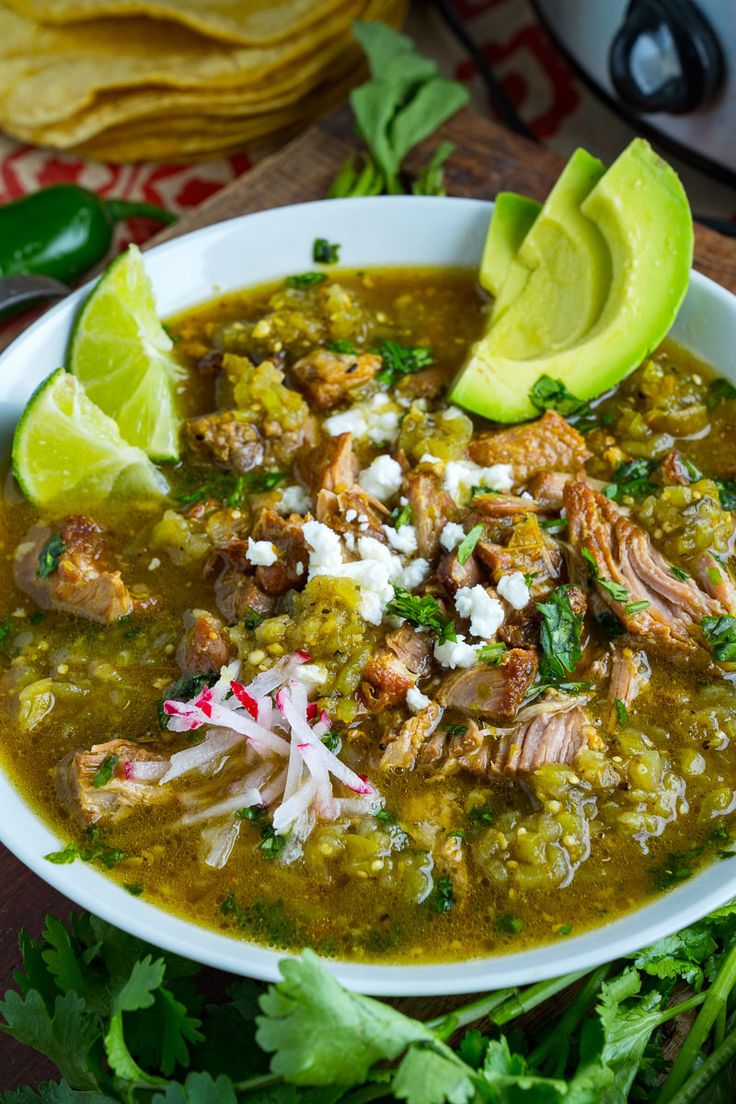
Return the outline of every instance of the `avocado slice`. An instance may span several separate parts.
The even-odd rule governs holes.
[[[525,302],[534,306],[536,331],[527,337],[529,318],[514,301],[496,322],[493,314],[485,334],[473,347],[450,392],[451,401],[496,421],[508,423],[532,418],[538,413],[528,398],[530,389],[543,373],[563,382],[573,394],[588,400],[610,389],[636,367],[665,338],[688,287],[693,245],[692,217],[685,192],[676,174],[643,139],[635,139],[581,201],[579,214],[590,221],[606,243],[608,258],[605,268],[606,300],[596,319],[591,317],[595,297],[581,287],[581,309],[588,311],[589,328],[567,344],[543,346],[542,339],[548,335],[565,339],[555,318],[547,320],[539,316],[559,310],[560,295]],[[538,240],[539,256],[563,242],[567,227],[558,223],[554,231]],[[559,271],[569,293],[568,271],[561,271],[554,255],[544,258],[547,278]],[[518,251],[520,259],[526,264],[528,239],[544,219],[545,207]],[[580,273],[580,260],[565,244],[559,263],[574,263]],[[535,269],[517,299],[527,295]],[[538,351],[525,355],[530,347]]]
[[[524,359],[573,344],[593,325],[603,308],[610,283],[610,254],[604,238],[594,223],[581,212],[581,204],[604,175],[606,166],[580,148],[573,154],[552,190],[538,217],[520,245],[516,261],[509,273],[508,286],[502,286],[492,317],[498,352],[505,356]],[[516,269],[517,263],[529,271],[526,277]]]
[[[501,192],[496,195],[493,212],[489,226],[479,272],[479,282],[483,288],[496,298],[507,277],[509,270],[524,239],[542,208],[540,203],[530,198],[510,192]]]

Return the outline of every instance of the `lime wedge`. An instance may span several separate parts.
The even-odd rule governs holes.
[[[145,272],[140,252],[136,246],[132,246],[112,263],[89,295],[79,314],[70,344],[68,368],[83,384],[91,400],[116,421],[124,440],[141,448],[154,460],[177,460],[179,453],[179,419],[175,411],[174,386],[184,373],[171,356],[173,343],[158,319],[151,283]]]
[[[15,430],[12,453],[13,473],[25,496],[38,506],[69,500],[101,501],[112,494],[133,497],[167,494],[167,482],[142,450],[124,441],[116,423],[92,403],[77,379],[59,368],[39,385],[31,397]]]

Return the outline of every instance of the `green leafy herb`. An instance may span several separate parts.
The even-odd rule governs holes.
[[[539,411],[554,410],[584,431],[592,428],[596,423],[596,419],[590,406],[589,402],[580,399],[569,391],[563,382],[545,374],[540,376],[529,392],[530,401]]]
[[[537,608],[542,615],[540,638],[543,654],[540,670],[541,677],[553,682],[561,680],[574,670],[582,655],[581,638],[584,616],[573,611],[569,597],[570,585],[566,584],[556,588],[549,597],[548,601],[535,603]]]
[[[626,705],[620,698],[615,698],[615,706],[619,724],[625,727],[629,724],[628,711]]]
[[[459,563],[463,566],[473,553],[476,545],[483,534],[484,528],[483,524],[478,524],[471,529],[457,547],[456,555]]]
[[[502,642],[498,641],[479,646],[476,650],[476,654],[479,661],[489,666],[496,666],[501,662],[506,651],[506,645]]]
[[[338,732],[334,730],[331,730],[321,738],[322,743],[331,751],[337,753],[342,745],[342,738]]]
[[[493,821],[493,815],[490,807],[486,804],[472,806],[468,814],[469,818],[472,822],[484,824],[491,824]]]
[[[529,572],[524,574],[524,581],[527,588],[531,589],[538,574],[538,572]]]
[[[93,788],[102,788],[110,781],[114,774],[120,758],[117,754],[110,754],[105,757],[93,776]]]
[[[626,614],[634,615],[645,610],[650,606],[650,602],[645,600],[628,603],[625,607]]]
[[[736,388],[728,381],[722,378],[720,378],[711,382],[707,392],[706,403],[709,410],[713,410],[724,401],[736,399]]]
[[[625,498],[639,499],[655,492],[656,488],[649,478],[658,465],[657,461],[640,458],[618,464],[613,473],[612,482],[603,488],[603,494],[612,499],[619,501]]]
[[[57,570],[62,556],[67,550],[67,546],[60,533],[54,533],[46,542],[40,552],[38,557],[37,576],[42,579],[46,578]]]
[[[452,910],[455,906],[455,899],[453,885],[451,878],[446,875],[442,875],[436,881],[433,905],[433,910],[438,913],[444,913]]]
[[[327,274],[320,272],[312,271],[290,276],[285,279],[285,285],[290,288],[297,288],[302,289],[311,287],[322,283],[328,279]]]
[[[266,807],[261,805],[253,805],[239,810],[236,814],[236,819],[248,820],[259,828],[262,839],[257,848],[267,860],[271,860],[277,857],[284,847],[286,842],[286,837],[276,833],[268,817]]]
[[[144,886],[140,883],[124,883],[123,885],[126,891],[135,897],[141,896],[144,891]]]
[[[524,923],[522,919],[514,914],[506,913],[502,913],[497,916],[495,921],[496,927],[499,931],[509,934],[519,934],[524,928]]]
[[[563,924],[559,926],[557,930],[559,935],[569,935],[573,930],[573,924],[568,922]]]
[[[692,482],[697,482],[703,478],[703,474],[697,466],[691,461],[685,457],[681,457],[680,461],[691,483]]]
[[[166,693],[156,701],[157,714],[160,728],[166,731],[168,724],[168,718],[163,709],[165,700],[187,701],[197,696],[205,687],[212,686],[217,680],[217,676],[212,673],[206,673],[183,677],[168,687]]]
[[[412,512],[411,507],[408,503],[404,505],[396,507],[392,512],[391,516],[394,521],[394,525],[397,530],[406,524],[410,524],[412,520]]]
[[[384,823],[392,824],[396,824],[396,816],[385,808],[380,808],[374,815],[376,819]]]
[[[701,623],[706,641],[710,644],[714,658],[717,662],[730,663],[736,662],[736,617],[730,616],[711,616],[703,619]]]
[[[685,570],[673,564],[669,572],[672,577],[680,581],[686,581],[691,578],[690,574]]]
[[[468,730],[468,724],[448,724],[445,726],[445,730],[450,737],[459,737],[465,734]]]
[[[367,153],[358,159],[352,157],[343,165],[330,189],[330,196],[368,195],[382,193],[399,194],[405,191],[401,176],[402,163],[410,150],[437,130],[439,126],[468,102],[468,90],[451,79],[441,76],[434,62],[416,53],[412,41],[382,23],[354,22],[354,32],[367,56],[372,79],[351,92],[350,99],[358,133],[367,146]],[[422,194],[444,194],[441,166],[449,151],[440,147],[417,180],[416,189]]]
[[[598,586],[603,590],[615,601],[625,603],[629,597],[629,593],[625,586],[610,579],[599,576],[596,580]]]
[[[383,341],[376,350],[381,357],[384,364],[375,377],[378,382],[390,387],[394,386],[397,381],[407,375],[415,373],[426,367],[431,366],[434,362],[434,352],[429,346],[422,346],[408,347],[394,341]]]
[[[394,586],[394,598],[388,603],[386,610],[387,614],[403,618],[417,626],[425,626],[436,633],[440,643],[456,640],[454,621],[443,615],[437,599],[430,595],[418,596],[412,594],[404,588]]]
[[[265,616],[249,606],[247,611],[243,619],[243,624],[246,629],[251,630],[255,630],[265,620]]]
[[[339,257],[340,245],[336,243],[330,243],[326,238],[316,238],[313,244],[313,258],[314,262],[324,264],[335,264],[339,262]]]
[[[260,493],[272,490],[287,478],[288,472],[272,471],[254,471],[238,475],[231,473],[215,473],[202,483],[175,496],[178,502],[186,506],[196,504],[209,498],[217,499],[230,508],[236,508],[241,505],[246,494]]]
[[[354,341],[343,339],[328,342],[327,347],[329,350],[339,354],[344,354],[349,355],[358,352]]]
[[[64,848],[58,851],[49,853],[44,856],[45,860],[55,864],[59,865],[68,864],[74,862],[79,856],[78,847],[73,843],[69,841]]]
[[[563,518],[554,518],[552,519],[539,519],[538,523],[541,528],[557,534],[562,533],[567,527],[567,520]]]
[[[718,490],[720,504],[724,510],[736,510],[736,482],[732,479],[716,479],[715,483]]]

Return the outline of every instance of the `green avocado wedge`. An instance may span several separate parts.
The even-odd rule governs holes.
[[[687,198],[676,173],[641,139],[634,139],[582,200],[578,214],[589,220],[606,244],[610,266],[605,283],[605,302],[587,330],[563,347],[547,346],[529,357],[523,351],[539,341],[539,333],[524,337],[530,321],[514,303],[495,321],[495,310],[484,335],[476,342],[450,391],[450,401],[493,420],[512,424],[538,415],[528,396],[531,388],[542,374],[561,380],[574,395],[588,400],[610,389],[643,361],[668,333],[687,289],[693,249],[692,218]],[[536,312],[558,310],[558,296],[534,302]],[[524,264],[529,260],[526,236],[518,254]],[[555,257],[544,257],[547,270],[555,272]],[[554,333],[558,327],[554,318],[542,332]],[[546,204],[531,229],[536,230],[544,218]],[[581,308],[592,301],[588,291],[581,296]],[[540,240],[538,256],[543,257],[547,244]],[[531,276],[517,297],[520,301],[531,281]],[[514,336],[512,319],[520,336]]]
[[[496,194],[493,213],[489,226],[479,272],[479,281],[482,287],[497,298],[509,272],[510,268],[522,243],[542,208],[538,201],[509,191]]]

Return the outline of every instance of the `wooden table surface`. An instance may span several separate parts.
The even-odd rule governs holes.
[[[284,149],[218,193],[191,214],[153,239],[151,245],[236,215],[324,197],[337,169],[355,147],[349,111],[343,108],[303,134]],[[563,159],[549,150],[521,139],[467,110],[445,124],[440,136],[454,142],[456,149],[446,169],[449,194],[491,199],[501,190],[515,190],[542,200],[559,172]],[[18,966],[17,932],[24,927],[36,936],[48,911],[65,917],[73,906],[36,877],[0,846],[0,993],[12,982],[12,971]],[[696,229],[695,268],[736,292],[736,243],[699,225]],[[37,1082],[54,1074],[50,1066],[32,1053],[0,1036],[0,1090]],[[437,142],[436,137],[419,147],[407,160],[409,170],[423,164]],[[434,1014],[438,1002],[412,1002],[413,1014]]]

